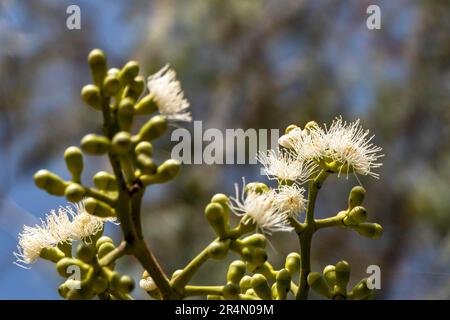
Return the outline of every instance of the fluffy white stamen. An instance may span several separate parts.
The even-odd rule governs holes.
[[[154,99],[157,104],[160,113],[168,119],[176,121],[192,121],[191,113],[187,111],[190,105],[187,99],[184,98],[184,93],[179,82],[176,78],[176,74],[174,70],[170,69],[170,65],[167,65],[153,75],[149,76],[147,84],[150,93],[154,95]]]

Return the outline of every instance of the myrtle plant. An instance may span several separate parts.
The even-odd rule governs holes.
[[[40,170],[34,175],[35,185],[52,195],[65,197],[72,204],[50,212],[40,224],[33,227],[25,226],[19,236],[16,263],[26,268],[39,258],[52,262],[61,276],[66,279],[57,290],[64,299],[132,299],[133,279],[114,270],[117,262],[125,255],[133,255],[145,270],[138,284],[154,299],[181,299],[192,296],[213,299],[263,300],[308,299],[309,287],[328,299],[368,299],[373,291],[368,279],[363,279],[349,290],[350,266],[345,260],[325,267],[322,273],[313,272],[311,266],[311,244],[314,234],[321,229],[336,227],[351,229],[363,236],[375,239],[381,236],[382,228],[379,224],[366,222],[367,213],[363,205],[365,190],[360,186],[354,187],[349,194],[347,206],[333,216],[321,219],[314,217],[317,194],[330,174],[347,179],[349,175],[379,177],[374,170],[380,167],[381,148],[372,144],[369,132],[362,129],[359,121],[348,123],[337,117],[329,127],[322,127],[312,121],[305,124],[303,129],[296,125],[289,125],[279,140],[279,148],[259,153],[257,157],[271,183],[253,182],[235,186],[235,195],[215,194],[205,209],[205,217],[217,237],[182,268],[177,270],[170,276],[162,268],[146,242],[141,222],[143,196],[147,188],[175,179],[180,169],[180,163],[172,158],[160,164],[154,162],[152,142],[164,135],[170,123],[192,120],[189,105],[173,70],[166,66],[147,79],[148,93],[145,89],[145,78],[139,75],[139,64],[134,61],[127,62],[121,69],[108,68],[105,54],[98,48],[89,53],[88,61],[93,81],[81,89],[81,96],[84,102],[102,115],[102,134],[88,134],[81,139],[80,147],[71,146],[66,149],[64,157],[71,179],[67,181],[47,170]],[[299,252],[291,252],[285,259],[284,266],[277,268],[269,262],[266,248],[270,235],[275,232],[295,232],[299,241]],[[194,275],[207,260],[223,260],[230,254],[236,254],[238,258],[229,265],[225,283],[221,285],[198,285],[190,283]],[[112,172],[100,171],[92,177],[92,185],[82,177],[85,155],[108,157]],[[111,238],[103,235],[104,224],[110,222],[121,227],[122,242],[116,245]],[[156,112],[136,131],[133,125],[135,118],[141,116],[148,117]],[[232,213],[239,218],[237,224],[232,224]]]

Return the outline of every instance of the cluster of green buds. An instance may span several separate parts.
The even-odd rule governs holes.
[[[103,259],[116,248],[111,238],[105,236],[99,237],[96,234],[97,239],[90,239],[95,241],[89,244],[82,242],[77,245],[75,257],[68,251],[64,252],[58,248],[52,248],[53,261],[56,263],[56,269],[61,276],[67,279],[64,283],[59,286],[58,291],[61,297],[65,299],[91,299],[95,297],[106,300],[125,299],[130,299],[129,293],[134,289],[134,282],[132,278],[127,275],[123,275],[114,270],[115,266],[115,261],[108,264]]]
[[[227,278],[227,283],[223,286],[219,286],[216,294],[207,295],[207,298],[211,300],[222,300],[226,299],[235,300],[284,300],[288,299],[290,292],[295,296],[298,289],[292,279],[296,277],[300,268],[300,255],[294,251],[287,256],[284,268],[277,270],[267,261],[264,261],[259,267],[255,269],[247,262],[240,260],[233,261],[228,267]],[[261,238],[256,241],[260,241]]]
[[[321,274],[318,272],[311,272],[308,276],[308,284],[314,291],[323,296],[330,299],[341,300],[345,299],[348,300],[361,300],[370,298],[373,292],[373,290],[368,283],[369,279],[365,278],[360,281],[349,291],[346,290],[350,279],[350,265],[345,261],[341,261],[333,265],[326,266]]]

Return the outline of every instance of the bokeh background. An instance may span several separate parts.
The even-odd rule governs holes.
[[[64,199],[50,196],[35,187],[32,178],[34,171],[45,167],[67,178],[62,156],[65,148],[90,131],[98,131],[100,116],[82,104],[79,94],[82,86],[90,81],[86,58],[91,49],[98,47],[107,53],[111,66],[121,67],[130,58],[142,62],[142,75],[150,75],[168,62],[176,70],[192,106],[193,117],[208,128],[281,129],[292,123],[303,125],[310,120],[329,123],[338,114],[349,120],[361,119],[364,127],[376,134],[375,142],[384,148],[385,157],[380,180],[362,177],[362,183],[368,192],[366,205],[371,220],[383,224],[385,233],[381,240],[365,239],[348,230],[323,230],[315,237],[313,245],[313,269],[320,270],[326,265],[345,258],[352,265],[352,283],[365,276],[366,266],[375,264],[382,268],[382,289],[376,292],[376,299],[450,299],[450,147],[449,131],[450,117],[450,1],[408,1],[257,0],[53,1],[49,0],[31,1],[0,0],[0,299],[59,299],[56,289],[61,280],[50,263],[41,260],[28,271],[13,265],[17,234],[24,224],[34,224],[51,209],[65,203]],[[258,165],[184,165],[177,181],[149,189],[145,204],[145,228],[148,240],[164,268],[170,273],[182,266],[214,237],[203,216],[203,207],[215,192],[233,193],[233,184],[245,176],[247,181],[262,180]],[[332,177],[319,196],[318,215],[326,216],[345,206],[348,191],[358,183],[352,176],[348,180]],[[272,262],[279,267],[284,255],[299,248],[294,235],[275,235],[272,240],[277,252],[270,252]],[[225,264],[212,261],[207,263],[195,279],[197,283],[224,283]],[[382,30],[368,30],[366,9],[372,3],[381,7]],[[72,3],[81,7],[81,30],[67,30],[66,9]],[[142,270],[134,260],[125,258],[118,267],[138,278]],[[161,159],[169,158],[172,145],[169,133],[156,147]],[[100,159],[88,158],[86,176],[109,165]],[[106,233],[119,240],[118,228],[110,225]],[[134,297],[144,298],[138,288]]]

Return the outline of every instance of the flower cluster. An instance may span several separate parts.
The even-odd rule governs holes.
[[[72,206],[60,207],[57,211],[53,210],[46,216],[45,221],[41,219],[41,225],[36,225],[32,227],[24,225],[22,232],[19,235],[18,252],[13,253],[17,259],[16,264],[30,264],[36,261],[39,257],[42,250],[46,248],[51,248],[61,244],[68,243],[78,240],[85,240],[102,230],[105,221],[114,221],[114,218],[101,218],[91,215],[86,212],[83,201]]]
[[[351,171],[356,174],[367,175],[377,178],[378,174],[371,170],[382,166],[377,160],[384,155],[378,154],[382,149],[370,143],[374,136],[368,137],[370,131],[362,129],[359,120],[348,124],[338,116],[329,127],[321,128],[316,122],[309,122],[304,129],[294,126],[289,127],[286,134],[280,137],[279,144],[282,148],[259,153],[256,158],[263,166],[266,174],[270,180],[278,180],[280,185],[277,189],[259,193],[251,191],[241,195],[241,201],[236,195],[234,211],[237,215],[247,214],[257,225],[261,231],[268,233],[275,231],[288,231],[292,230],[288,221],[288,217],[296,216],[305,210],[306,206],[304,195],[305,189],[299,186],[312,179],[320,169],[339,173],[344,172],[348,175]]]
[[[297,158],[306,161],[310,161],[321,165],[328,169],[339,173],[345,172],[347,176],[351,172],[356,174],[367,175],[378,178],[379,174],[372,171],[374,169],[379,168],[382,164],[377,160],[384,156],[380,153],[383,149],[371,143],[374,136],[369,136],[369,130],[364,130],[360,125],[359,119],[354,122],[348,123],[342,120],[342,117],[337,117],[333,122],[329,128],[321,128],[315,123],[309,123],[303,130],[297,127],[288,132],[279,139],[279,144],[295,153]]]

